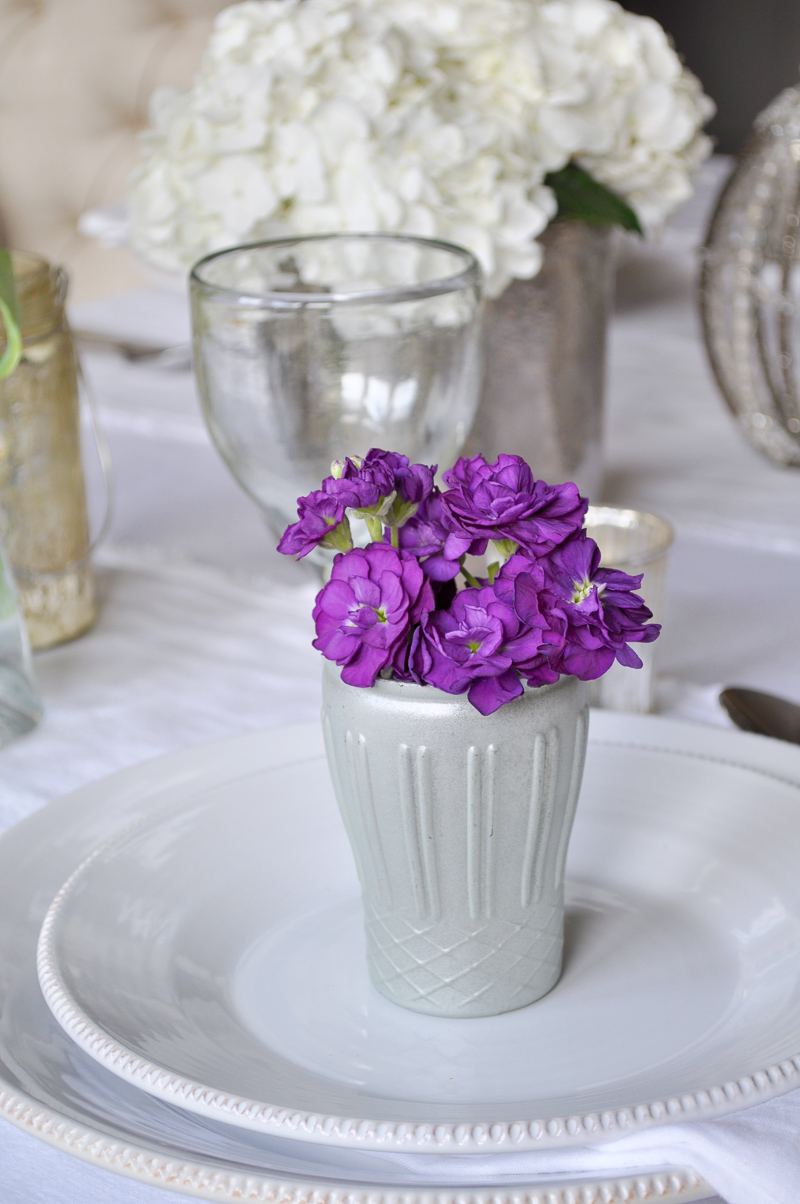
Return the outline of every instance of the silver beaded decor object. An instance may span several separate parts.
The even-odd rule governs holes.
[[[717,382],[747,439],[759,450],[780,464],[800,467],[800,265],[797,258],[800,235],[800,89],[791,88],[781,93],[756,121],[754,135],[744,149],[720,197],[703,250],[700,292],[700,306],[706,347]]]

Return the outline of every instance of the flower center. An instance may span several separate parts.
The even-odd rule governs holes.
[[[482,647],[481,641],[473,638],[467,642],[466,646],[471,653],[478,653]]]
[[[593,587],[593,583],[586,575],[582,582],[572,581],[573,590],[572,603],[576,604],[580,603],[588,598]]]
[[[344,627],[363,631],[369,629],[376,623],[388,623],[388,618],[385,607],[381,605],[376,607],[362,601],[351,606],[347,617],[343,622]]]

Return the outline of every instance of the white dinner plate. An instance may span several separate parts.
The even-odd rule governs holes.
[[[597,1143],[673,1120],[724,1113],[799,1085],[800,1043],[800,790],[797,783],[711,753],[713,733],[703,732],[704,755],[691,748],[646,746],[624,735],[625,721],[604,721],[614,734],[592,742],[570,854],[566,956],[563,977],[550,995],[526,1008],[497,1017],[453,1021],[418,1015],[383,1000],[367,981],[357,880],[331,789],[320,735],[314,731],[302,755],[258,774],[181,797],[94,850],[58,893],[42,927],[38,978],[54,1016],[77,1044],[111,1072],[158,1098],[216,1120],[269,1134],[364,1150],[475,1153]]]
[[[254,1133],[188,1113],[124,1083],[82,1052],[56,1023],[43,1000],[36,976],[36,942],[45,912],[60,883],[95,848],[116,831],[159,807],[168,807],[218,787],[236,792],[237,785],[303,758],[315,734],[310,724],[239,737],[179,752],[127,769],[45,807],[0,836],[0,1115],[31,1134],[98,1167],[150,1184],[226,1204],[248,1200],[288,1204],[458,1204],[467,1198],[471,1204],[573,1204],[579,1199],[608,1201],[657,1200],[661,1204],[688,1204],[714,1194],[709,1185],[691,1169],[662,1166],[617,1172],[539,1170],[510,1175],[505,1167],[476,1179],[467,1160],[463,1174],[431,1174],[377,1154]],[[601,736],[688,747],[694,737],[691,727],[597,714],[592,723]],[[791,750],[754,737],[742,746],[735,734],[714,733],[711,744],[723,753],[765,767],[770,763],[800,782],[800,759],[792,759]]]

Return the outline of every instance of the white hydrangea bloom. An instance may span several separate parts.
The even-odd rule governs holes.
[[[540,268],[541,250],[536,240],[557,209],[544,177],[574,160],[633,206],[644,226],[656,225],[690,192],[689,173],[711,148],[700,127],[714,109],[695,78],[685,71],[660,26],[607,0],[247,0],[220,13],[194,87],[185,95],[164,88],[153,97],[141,163],[131,178],[129,194],[133,245],[148,261],[168,270],[184,269],[210,250],[264,237],[330,231],[400,231],[437,237],[469,247],[482,262],[490,295],[497,295],[512,278],[531,278]]]

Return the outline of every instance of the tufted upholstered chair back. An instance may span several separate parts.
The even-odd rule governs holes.
[[[38,252],[67,267],[73,279],[72,300],[88,299],[142,283],[128,252],[101,248],[78,233],[77,220],[85,209],[121,200],[128,174],[137,160],[137,134],[147,124],[147,104],[153,89],[166,83],[186,87],[197,69],[214,17],[230,0],[0,0],[0,226],[3,242]]]

